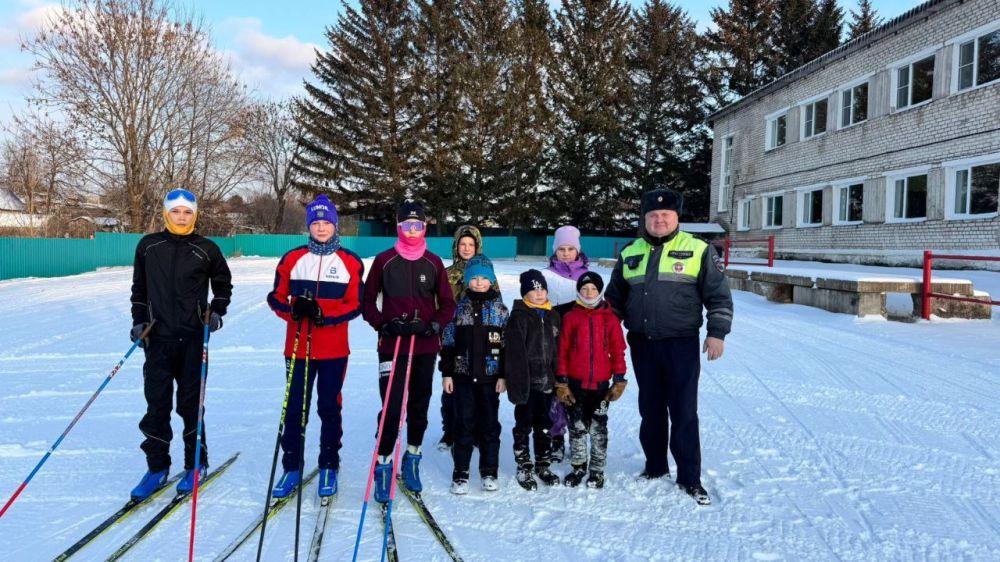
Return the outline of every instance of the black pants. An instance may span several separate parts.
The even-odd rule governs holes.
[[[441,397],[441,410],[443,440],[449,444],[453,444],[455,439],[455,427],[456,419],[454,395],[446,392],[442,392]]]
[[[531,389],[529,395],[527,403],[516,405],[514,410],[515,424],[513,431],[515,460],[520,468],[531,467],[531,455],[529,451],[529,436],[533,436],[535,465],[540,468],[550,466],[550,440],[549,431],[552,423],[549,416],[549,410],[553,397],[552,393],[547,394]]]
[[[602,385],[596,390],[583,389],[578,381],[571,379],[569,385],[576,402],[567,408],[570,442],[570,461],[573,466],[587,466],[589,457],[589,467],[592,472],[603,472],[606,464],[608,437],[608,402],[605,398],[608,390],[608,385]],[[588,434],[590,439],[588,456]]]
[[[428,423],[427,416],[432,390],[434,371],[437,353],[414,355],[408,390],[406,418],[407,434],[406,445],[421,446]],[[378,454],[384,456],[392,455],[398,434],[404,382],[407,366],[407,355],[402,353],[398,359],[382,437],[378,445]],[[393,360],[392,355],[379,353],[379,381],[380,395],[384,402],[388,386],[389,366]]]
[[[318,391],[317,404],[318,414],[321,420],[319,468],[339,469],[339,452],[343,435],[341,391],[347,365],[347,357],[334,359],[309,360],[309,390],[310,404],[314,380]],[[285,471],[299,470],[301,460],[301,431],[303,411],[303,375],[305,359],[296,359],[287,405],[284,431],[280,442],[283,450],[282,465]],[[290,358],[286,358],[285,376]],[[308,409],[305,416],[308,423]]]
[[[183,340],[153,340],[145,349],[145,361],[143,369],[145,398],[147,403],[147,410],[138,427],[145,437],[140,448],[145,452],[149,471],[156,472],[168,469],[171,464],[169,450],[172,437],[171,415],[174,399],[174,386],[176,382],[176,412],[183,419],[184,461],[184,469],[192,469],[194,465],[200,384],[200,376],[203,341],[195,337]],[[205,425],[203,419],[200,467],[208,465],[207,444],[205,440]]]
[[[686,486],[700,485],[701,455],[697,401],[700,372],[699,337],[689,337],[652,340],[629,333],[628,340],[638,385],[639,412],[641,417],[640,442],[646,457],[646,470],[653,472],[666,472],[668,447],[677,464],[677,483]]]
[[[496,391],[495,383],[478,384],[469,382],[456,382],[454,386],[453,396],[456,408],[455,441],[452,449],[454,464],[453,478],[468,478],[470,461],[478,430],[479,456],[479,470],[482,477],[491,476],[496,478],[498,471],[501,426],[498,419],[499,403],[499,395]]]

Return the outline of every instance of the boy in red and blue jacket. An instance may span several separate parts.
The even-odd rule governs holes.
[[[604,285],[603,279],[596,272],[587,272],[577,280],[577,299],[572,309],[563,317],[556,389],[557,398],[567,406],[569,422],[571,471],[564,479],[565,486],[576,487],[587,477],[587,487],[602,488],[604,484],[604,471],[607,455],[607,420],[608,402],[619,399],[626,387],[625,339],[619,320],[601,295]],[[589,473],[588,477],[587,434],[590,438]]]
[[[315,379],[318,392],[318,412],[321,422],[318,493],[322,497],[336,495],[340,448],[343,433],[341,392],[350,351],[348,340],[348,322],[361,313],[364,267],[361,259],[354,253],[340,246],[337,230],[338,218],[336,208],[325,195],[321,195],[306,207],[309,243],[291,250],[284,255],[277,266],[273,291],[268,294],[267,301],[274,312],[287,323],[285,344],[286,370],[291,361],[295,362],[288,399],[284,431],[281,437],[283,475],[271,492],[275,498],[285,497],[292,493],[301,480],[300,468],[302,460],[301,422],[303,406],[303,390],[307,335],[311,329],[311,344],[309,348],[309,393]],[[296,334],[301,327],[298,347],[293,350]]]

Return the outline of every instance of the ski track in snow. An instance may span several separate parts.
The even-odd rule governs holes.
[[[502,397],[501,491],[483,493],[474,474],[468,497],[450,495],[451,458],[434,447],[440,435],[439,382],[435,388],[421,469],[427,505],[465,560],[557,561],[738,560],[1000,560],[1000,320],[903,324],[834,314],[796,305],[776,305],[749,293],[735,292],[736,320],[722,360],[703,364],[700,397],[703,480],[715,499],[712,507],[699,508],[669,481],[636,482],[642,464],[635,382],[611,409],[607,484],[603,490],[548,488],[530,494],[516,486],[511,450],[512,406]],[[130,268],[115,268],[64,278],[0,282],[0,498],[4,502],[128,349]],[[214,463],[240,450],[241,459],[200,495],[196,558],[212,559],[262,509],[284,385],[282,325],[263,301],[272,284],[276,258],[231,259],[236,289],[224,329],[213,336],[206,408],[207,443]],[[0,522],[0,552],[9,560],[50,560],[120,505],[145,469],[137,424],[144,411],[140,349],[127,363]],[[332,508],[322,560],[350,559],[374,440],[377,408],[375,334],[360,318],[351,325],[352,356],[344,391],[345,431],[339,496]],[[128,560],[176,560],[186,558],[189,506],[175,513],[129,553]],[[449,560],[401,494],[392,513],[402,560]],[[168,499],[168,493],[98,539],[77,556],[82,560],[105,558]],[[295,502],[268,525],[264,559],[291,560]],[[382,537],[379,511],[373,503],[368,511],[359,559],[378,560]],[[516,297],[519,272],[542,263],[497,261],[497,273],[508,306]],[[304,556],[318,506],[312,488],[304,496],[301,550]],[[1000,293],[1000,273],[974,272],[976,286]],[[318,444],[318,417],[310,415],[307,465],[314,463]],[[180,420],[174,416],[173,473],[181,463]],[[233,560],[253,560],[256,538],[234,555]]]

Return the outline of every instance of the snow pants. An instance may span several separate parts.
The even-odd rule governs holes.
[[[479,451],[479,471],[481,477],[491,476],[497,478],[498,472],[501,425],[498,419],[499,403],[499,395],[496,391],[495,383],[480,384],[468,382],[456,382],[452,395],[456,406],[455,441],[452,451],[454,463],[453,479],[468,479],[470,462],[473,449],[478,439]]]
[[[569,385],[576,401],[572,406],[566,407],[569,420],[570,450],[570,461],[573,466],[588,465],[588,439],[589,435],[589,469],[593,472],[603,472],[606,464],[608,437],[608,402],[605,398],[608,384],[603,385],[596,390],[583,389],[578,381],[570,379]]]
[[[183,421],[184,468],[189,470],[194,467],[198,410],[200,394],[200,376],[203,342],[199,337],[179,340],[151,340],[145,348],[145,362],[143,368],[143,388],[148,409],[138,425],[145,438],[140,447],[146,455],[148,468],[152,473],[170,468],[171,463],[169,451],[172,438],[171,413],[174,402],[174,387],[176,383],[176,411]],[[205,424],[203,419],[200,467],[208,466],[208,448],[205,439]]]
[[[408,391],[406,417],[407,434],[406,445],[420,447],[428,424],[428,410],[432,393],[434,370],[437,357],[436,353],[413,355]],[[381,440],[378,445],[378,454],[382,456],[392,455],[398,434],[404,382],[407,368],[407,354],[401,352],[396,364],[396,369]],[[391,354],[379,353],[379,380],[380,396],[384,402],[388,386],[388,378],[393,358]]]
[[[339,451],[341,447],[343,433],[341,392],[345,376],[348,358],[309,360],[308,395],[310,405],[314,382],[317,389],[317,410],[321,422],[318,467],[339,470]],[[282,464],[285,471],[299,470],[302,461],[301,434],[304,392],[303,386],[304,378],[305,360],[300,358],[295,361],[289,394],[284,429],[281,439],[281,446],[283,451]],[[286,358],[286,377],[288,372],[288,363],[292,359]],[[308,423],[308,407],[305,417]]]
[[[698,336],[651,340],[634,333],[628,333],[628,341],[638,386],[638,398],[640,418],[640,442],[646,458],[646,470],[655,473],[668,473],[668,449],[677,463],[677,483],[686,486],[700,485],[701,459],[699,424],[697,409],[698,385],[700,374],[700,349]]]
[[[550,466],[550,448],[551,444],[549,433],[552,422],[549,416],[549,411],[553,397],[552,393],[547,394],[536,390],[530,389],[527,403],[515,405],[514,411],[515,423],[513,430],[513,447],[515,459],[519,468],[532,468],[531,455],[529,448],[529,437],[533,437],[535,466],[539,468]]]

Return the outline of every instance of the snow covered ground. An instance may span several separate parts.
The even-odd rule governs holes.
[[[611,411],[607,487],[601,491],[557,488],[528,493],[516,486],[511,450],[512,405],[502,400],[501,492],[488,494],[475,487],[466,498],[449,495],[450,458],[433,447],[440,435],[436,388],[422,469],[426,501],[465,560],[630,561],[667,560],[1000,560],[1000,320],[899,323],[857,318],[795,305],[778,305],[746,292],[734,292],[736,319],[723,359],[703,366],[700,400],[705,484],[715,498],[712,507],[699,508],[669,482],[636,483],[642,463],[634,382]],[[64,278],[0,282],[0,501],[6,500],[128,347],[130,269],[118,268]],[[272,283],[276,259],[242,258],[231,261],[236,289],[225,327],[212,338],[206,421],[211,458],[215,465],[240,450],[239,461],[200,497],[197,558],[210,560],[262,507],[284,382],[280,323],[263,300]],[[22,561],[51,559],[121,504],[145,468],[137,423],[145,408],[141,388],[141,355],[128,363],[0,522],[0,559]],[[373,331],[359,319],[352,327],[353,353],[344,393],[345,431],[340,493],[331,517],[323,560],[350,559],[374,437],[378,401]],[[175,514],[130,552],[129,560],[183,560],[186,556],[190,508]],[[446,555],[403,499],[394,518],[402,560],[446,560]],[[268,527],[267,560],[291,560],[294,509],[287,509]],[[103,559],[140,526],[141,512],[79,553],[78,559]],[[497,268],[508,304],[517,296],[517,273],[533,264],[498,261]],[[381,542],[376,510],[370,511],[360,558],[377,559]],[[946,272],[949,277],[973,277],[977,288],[1000,294],[1000,272]],[[303,506],[306,532],[311,528],[315,494],[311,489]],[[308,464],[314,464],[318,425],[311,425]],[[233,559],[252,560],[254,549],[248,546]],[[173,458],[181,458],[180,440],[174,439]]]

